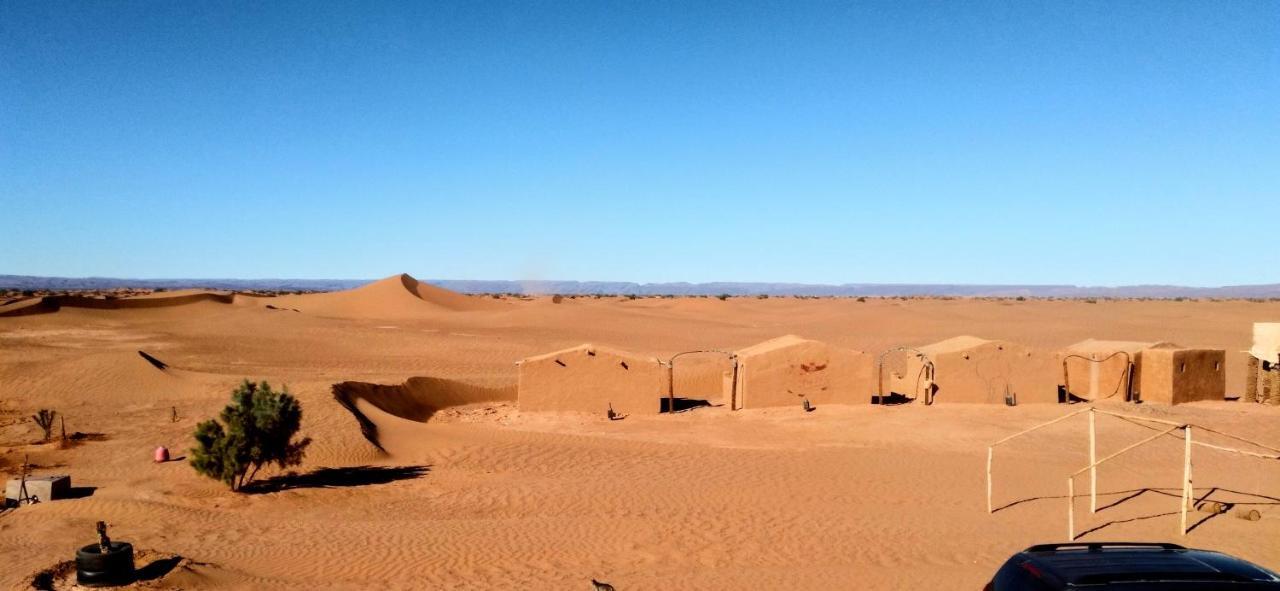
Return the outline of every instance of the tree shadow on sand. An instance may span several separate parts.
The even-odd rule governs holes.
[[[398,481],[418,478],[430,471],[430,466],[354,466],[356,467],[323,468],[304,474],[290,473],[251,483],[244,486],[242,491],[251,494],[262,494],[302,488],[340,488],[384,484]]]

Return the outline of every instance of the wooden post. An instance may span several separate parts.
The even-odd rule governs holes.
[[[1134,372],[1135,364],[1131,359],[1127,362],[1127,366],[1125,372],[1125,393],[1124,400],[1127,402],[1133,402],[1135,399],[1133,390],[1134,384]]]
[[[883,353],[877,358],[877,380],[876,389],[874,397],[874,402],[878,404],[885,404],[884,396],[883,363],[885,354]]]
[[[1247,403],[1258,402],[1259,361],[1255,356],[1249,354],[1246,375],[1245,391],[1243,401]]]
[[[1272,374],[1270,364],[1264,362],[1260,364],[1260,372],[1258,377],[1259,385],[1259,389],[1258,402],[1269,403],[1275,395],[1271,378]]]
[[[668,406],[667,410],[668,414],[675,414],[674,403],[674,356],[667,362],[668,372]]]
[[[1271,395],[1267,399],[1267,404],[1271,404],[1271,406],[1280,406],[1280,367],[1277,367],[1273,361],[1271,364],[1271,371],[1266,372],[1266,378],[1267,389],[1271,391]]]
[[[1183,491],[1181,511],[1181,534],[1186,536],[1187,530],[1187,518],[1188,506],[1192,504],[1193,500],[1191,450],[1192,442],[1192,433],[1191,426],[1187,425],[1184,429],[1184,476]]]
[[[1096,513],[1097,476],[1096,453],[1096,414],[1091,407],[1089,414],[1089,450],[1090,472],[1090,501],[1091,513]]]
[[[986,468],[986,484],[987,506],[988,512],[990,515],[993,511],[992,504],[992,469],[993,447],[988,446],[988,450]]]
[[[739,410],[744,408],[744,386],[745,382],[742,368],[739,363],[735,363],[734,370],[733,410]]]
[[[1068,477],[1068,534],[1068,541],[1074,541],[1075,537],[1074,532],[1074,477]]]

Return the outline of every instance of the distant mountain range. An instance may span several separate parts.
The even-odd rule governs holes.
[[[1109,287],[1086,287],[1070,285],[982,285],[854,283],[835,285],[786,283],[720,282],[706,283],[649,283],[569,281],[452,280],[425,280],[429,283],[462,293],[576,294],[661,295],[691,296],[727,294],[733,296],[815,296],[838,297],[876,296],[1037,297],[1081,298],[1091,297],[1202,298],[1280,298],[1280,283],[1216,287],[1191,287],[1168,285],[1140,285]],[[94,277],[76,278],[0,275],[0,289],[23,290],[101,290],[118,288],[151,289],[157,288],[174,289],[201,288],[222,290],[333,291],[353,288],[372,282],[368,279],[127,279]]]

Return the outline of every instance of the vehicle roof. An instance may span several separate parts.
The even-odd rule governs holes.
[[[1122,583],[1157,582],[1273,582],[1280,586],[1280,576],[1246,561],[1213,551],[1189,549],[1174,544],[1152,543],[1089,543],[1085,544],[1054,544],[1033,546],[1021,553],[1031,564],[1046,575],[1069,587]]]

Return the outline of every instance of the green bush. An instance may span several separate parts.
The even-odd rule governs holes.
[[[220,414],[221,422],[213,419],[200,423],[195,430],[196,447],[192,448],[191,464],[198,473],[221,481],[237,491],[254,478],[263,466],[274,463],[283,468],[300,464],[310,438],[292,441],[300,426],[302,413],[298,401],[284,389],[280,392],[273,391],[267,381],[257,384],[246,380],[232,392],[231,401]]]

